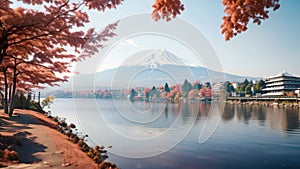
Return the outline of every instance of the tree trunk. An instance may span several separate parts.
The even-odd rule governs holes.
[[[6,67],[3,71],[4,77],[4,111],[7,115],[8,113],[8,85],[7,78],[6,69],[7,71]]]
[[[0,41],[0,64],[2,63],[3,59],[6,55],[6,51],[8,47],[8,40],[7,35],[8,37],[7,32],[7,31],[4,27],[4,29],[2,29]]]
[[[17,67],[16,58],[15,61],[14,66],[13,81],[13,86],[11,96],[10,103],[9,116],[11,117],[13,113],[15,106],[15,101],[16,91],[17,75]]]
[[[0,65],[2,63],[3,57],[1,53],[0,56]]]
[[[40,90],[38,93],[38,102],[40,105]]]
[[[8,94],[8,102],[10,103],[11,102],[12,90],[12,84],[9,85]]]
[[[9,115],[11,117],[13,113],[15,105],[15,101],[16,91],[16,83],[14,83],[13,86],[12,92],[11,95],[12,93],[11,97],[10,102],[11,100],[10,104]],[[14,82],[16,78],[14,76]]]

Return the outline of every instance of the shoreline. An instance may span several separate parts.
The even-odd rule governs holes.
[[[11,138],[16,140],[19,144],[10,143],[6,149],[11,149],[19,154],[18,161],[4,161],[0,163],[0,167],[13,168],[25,168],[29,169],[40,168],[72,168],[76,169],[89,168],[94,169],[101,168],[117,168],[116,165],[105,160],[108,156],[106,154],[107,150],[105,150],[103,146],[96,146],[94,149],[86,144],[83,138],[79,138],[76,134],[72,133],[72,129],[77,127],[73,124],[68,124],[64,122],[34,111],[26,110],[16,109],[13,117],[9,118],[7,114],[0,110],[0,138]]]
[[[299,109],[300,107],[300,102],[297,103],[297,102],[278,101],[243,101],[245,102],[234,100],[227,100],[226,102],[227,104],[236,105],[261,105],[269,107],[273,107],[286,108],[292,108]]]

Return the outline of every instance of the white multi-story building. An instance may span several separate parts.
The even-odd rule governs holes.
[[[263,90],[264,92],[263,96],[282,96],[287,95],[285,94],[289,92],[293,92],[296,90],[300,88],[300,77],[290,74],[285,71],[284,72],[278,75],[266,78],[266,86]]]

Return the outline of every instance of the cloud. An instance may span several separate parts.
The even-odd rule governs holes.
[[[135,41],[131,39],[127,39],[127,40],[121,42],[120,44],[125,46],[129,46],[137,48],[140,47]]]

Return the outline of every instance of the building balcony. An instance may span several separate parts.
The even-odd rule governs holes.
[[[264,94],[261,96],[283,96],[284,94],[284,92],[272,92]]]
[[[283,86],[279,86],[281,87],[272,87],[264,88],[263,91],[267,91],[278,90],[282,90],[287,89]]]
[[[275,83],[270,83],[266,84],[266,87],[273,86],[277,86],[284,85],[284,82],[273,82]]]

